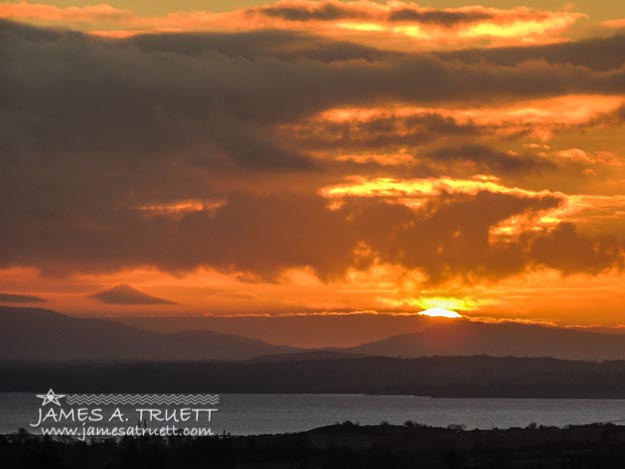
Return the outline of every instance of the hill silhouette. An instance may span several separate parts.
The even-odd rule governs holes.
[[[380,357],[278,361],[246,361],[142,362],[137,361],[111,362],[0,362],[0,392],[40,392],[51,387],[64,392],[201,393],[346,394],[409,395],[439,397],[474,398],[625,398],[625,361],[599,362],[568,361],[546,358],[476,357],[431,357],[408,359]]]
[[[7,467],[19,469],[80,467],[86,469],[106,467],[144,469],[205,467],[210,468],[350,468],[373,469],[387,468],[476,469],[506,468],[510,469],[621,468],[625,466],[625,428],[617,425],[587,425],[564,428],[538,427],[465,431],[461,429],[428,427],[409,421],[402,426],[385,424],[364,426],[348,422],[292,434],[236,436],[224,434],[209,438],[159,437],[126,438],[115,440],[95,440],[86,445],[74,441],[46,439],[23,432],[16,435],[0,436],[0,461]]]
[[[333,358],[353,358],[365,356],[382,356],[404,358],[431,356],[463,356],[486,355],[496,357],[550,357],[569,360],[625,360],[625,335],[600,333],[506,322],[498,323],[487,323],[465,320],[444,320],[419,332],[394,336],[352,347],[342,348],[306,349],[272,344],[234,334],[219,333],[208,330],[196,330],[165,333],[140,329],[113,320],[74,318],[47,309],[0,306],[0,360],[125,360],[129,359],[150,360],[245,360],[255,358],[265,361],[308,361]]]
[[[120,284],[109,289],[97,292],[89,296],[107,304],[130,305],[167,305],[176,304],[176,303],[165,299],[152,296],[145,293],[127,284]]]
[[[415,357],[437,355],[467,356],[474,355],[532,357],[550,357],[573,360],[614,360],[625,359],[625,335],[605,334],[534,325],[529,325],[509,322],[499,323],[486,323],[463,320],[456,320],[432,326],[420,332],[400,335],[346,349],[351,352],[372,355],[399,357]]]
[[[298,350],[290,347],[273,345],[260,341],[234,335],[216,333],[209,331],[194,331],[165,334],[145,331],[111,321],[69,317],[50,310],[37,308],[25,308],[0,306],[0,360],[125,360],[131,359],[146,360],[206,360],[210,359],[231,360],[243,360],[262,355],[279,354]]]

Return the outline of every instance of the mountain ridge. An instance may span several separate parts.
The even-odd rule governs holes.
[[[351,347],[300,348],[275,344],[239,335],[203,330],[180,331],[167,333],[144,330],[111,320],[73,317],[42,308],[0,306],[0,360],[174,360],[230,360],[305,361],[364,356],[379,356],[405,358],[440,356],[549,357],[568,360],[625,360],[625,336],[509,322],[489,323],[460,319],[436,324],[418,332],[397,335]]]
[[[457,320],[452,323],[431,326],[422,331],[394,336],[346,349],[351,352],[373,355],[413,358],[421,356],[444,355],[467,356],[475,355],[531,357],[551,357],[561,359],[584,360],[610,360],[625,359],[625,336],[567,329],[540,325],[530,325],[511,322],[490,323],[465,320]]]
[[[7,360],[193,360],[243,360],[262,355],[276,354],[300,350],[292,347],[276,345],[235,335],[217,333],[210,331],[192,331],[167,334],[145,331],[104,319],[78,318],[72,317],[43,308],[27,308],[0,306],[0,358]]]

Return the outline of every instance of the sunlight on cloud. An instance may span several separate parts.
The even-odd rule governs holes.
[[[320,190],[321,195],[328,198],[345,197],[403,197],[428,198],[446,193],[475,194],[481,191],[487,191],[495,193],[510,193],[522,196],[533,196],[551,194],[548,190],[537,192],[503,185],[497,177],[486,175],[477,175],[469,179],[457,179],[445,177],[437,178],[410,179],[388,178],[367,178],[363,176],[350,176],[350,183],[325,187]]]
[[[476,6],[459,8],[440,8],[424,7],[408,2],[394,1],[386,4],[364,1],[341,2],[328,0],[319,2],[290,0],[218,13],[207,11],[174,11],[158,16],[144,16],[127,9],[118,8],[104,3],[93,5],[64,7],[26,2],[0,4],[0,17],[29,22],[68,27],[112,38],[121,38],[148,32],[229,31],[272,29],[300,29],[305,26],[329,37],[335,37],[346,31],[358,33],[351,39],[365,43],[374,43],[377,47],[406,49],[422,43],[435,48],[452,48],[488,40],[494,45],[531,42],[552,42],[585,15],[581,13],[567,10],[556,11],[532,9],[521,7],[505,9]]]
[[[465,297],[461,298],[449,297],[427,297],[411,298],[395,299],[386,298],[381,300],[390,306],[395,307],[405,307],[413,309],[418,309],[429,310],[433,309],[457,311],[470,311],[489,303],[487,300],[482,300]]]
[[[425,316],[437,318],[462,318],[462,315],[454,311],[449,310],[444,308],[434,307],[435,308],[430,308],[417,313],[421,316]]]
[[[425,118],[437,116],[459,126],[472,126],[502,137],[507,137],[524,134],[544,142],[552,138],[554,132],[565,128],[595,122],[601,117],[615,112],[625,104],[625,100],[622,96],[610,95],[567,95],[565,96],[508,102],[489,106],[465,106],[462,110],[455,107],[414,106],[398,103],[389,103],[383,106],[371,107],[344,107],[325,110],[309,119],[285,126],[286,129],[306,135],[315,135],[317,139],[339,140],[342,127],[335,131],[328,125],[339,124],[348,125],[353,124],[383,122],[393,126],[393,132],[397,137],[414,131],[414,125],[402,125],[417,117]]]
[[[153,216],[181,217],[187,214],[195,212],[203,212],[213,216],[218,209],[222,207],[226,204],[226,200],[209,201],[211,200],[198,200],[190,199],[175,202],[155,204],[157,203],[136,206],[137,210]]]

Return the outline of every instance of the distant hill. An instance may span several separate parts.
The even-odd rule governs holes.
[[[239,335],[267,342],[309,349],[324,349],[330,347],[352,347],[400,334],[421,331],[434,324],[444,323],[446,319],[415,315],[391,315],[360,312],[356,314],[333,314],[329,315],[307,314],[248,315],[238,314],[231,316],[223,315],[189,316],[179,315],[166,317],[156,316],[117,316],[106,319],[144,330],[166,333],[195,330],[209,330],[220,333]]]
[[[486,355],[492,356],[547,357],[578,360],[608,360],[625,359],[625,336],[595,333],[576,330],[511,323],[491,323],[473,322],[466,320],[458,320],[453,322],[432,326],[420,332],[400,335],[346,349],[346,351],[371,355],[398,357],[415,357],[437,355],[457,356]]]
[[[277,345],[237,335],[204,330],[169,332],[148,331],[110,320],[77,318],[64,315],[46,309],[0,306],[0,360],[157,360],[255,360],[267,362],[302,361],[355,358],[365,356],[381,356],[411,358],[427,356],[465,356],[486,355],[496,357],[512,356],[521,357],[548,357],[573,360],[625,360],[625,335],[605,334],[575,330],[514,323],[485,323],[466,320],[442,321],[419,332],[394,336],[381,340],[347,348],[304,349]]]
[[[368,355],[361,353],[348,352],[330,349],[328,350],[317,350],[276,354],[260,356],[249,359],[253,362],[289,362],[296,361],[319,360],[328,360],[353,359],[367,357]]]
[[[299,350],[291,347],[273,345],[261,341],[228,334],[221,334],[208,331],[198,331],[171,333],[149,332],[114,322],[98,319],[86,319],[69,317],[47,309],[0,306],[0,360],[123,360],[127,359],[150,360],[243,360],[258,356],[288,353]]]

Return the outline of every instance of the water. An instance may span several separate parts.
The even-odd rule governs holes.
[[[480,429],[524,427],[533,422],[539,425],[558,426],[625,420],[625,400],[569,399],[479,399],[421,398],[410,396],[332,395],[293,395],[221,394],[221,402],[211,422],[211,429],[215,432],[229,432],[236,435],[298,432],[347,420],[364,424],[377,424],[383,421],[399,425],[409,420],[432,426],[446,427],[451,424],[465,425],[467,429]],[[11,433],[36,421],[41,400],[29,393],[0,393],[0,433]]]

